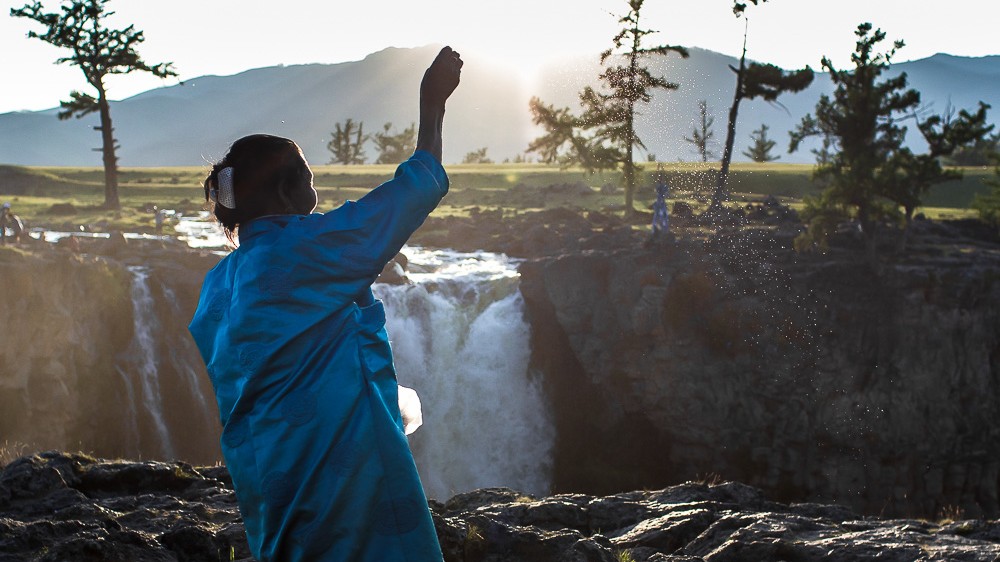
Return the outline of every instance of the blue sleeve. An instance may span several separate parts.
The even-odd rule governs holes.
[[[416,229],[421,225],[447,192],[449,184],[444,168],[428,151],[416,151],[413,156],[398,167],[392,179],[380,185],[356,202],[347,202],[341,207],[324,215],[317,241],[321,244],[342,245],[341,252],[337,252],[342,261],[340,266],[362,277],[376,277],[387,262],[394,257]]]

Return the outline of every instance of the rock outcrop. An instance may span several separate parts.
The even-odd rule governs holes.
[[[58,252],[40,259],[9,249],[0,254],[0,270],[3,276],[0,305],[3,315],[0,351],[0,435],[26,442],[46,442],[53,446],[72,446],[89,436],[93,429],[112,422],[106,407],[100,407],[101,398],[117,398],[101,380],[115,373],[115,358],[131,336],[131,305],[128,296],[128,274],[123,268]]]
[[[592,250],[608,250],[641,244],[643,236],[629,224],[612,214],[591,211],[584,214],[571,209],[556,208],[513,214],[504,212],[498,208],[492,210],[473,208],[468,217],[430,217],[411,239],[411,243],[433,247],[442,247],[471,252],[482,250],[502,253],[517,258],[533,258]],[[634,221],[639,224],[649,224],[651,216],[644,218],[640,213]]]
[[[194,462],[214,462],[218,457],[218,422],[205,369],[186,328],[195,308],[204,273],[219,261],[216,255],[158,241],[128,241],[120,236],[102,240],[71,237],[57,248],[37,242],[28,253],[9,247],[0,252],[0,270],[3,274],[0,307],[3,312],[3,330],[0,336],[0,438],[27,444],[34,450],[53,448],[82,448],[100,455],[187,459]],[[164,445],[158,421],[170,426],[179,439]],[[157,395],[161,419],[155,419],[147,406],[154,390]],[[137,313],[149,316],[138,320],[146,327],[146,338],[139,338],[134,328]]]
[[[907,259],[889,259],[879,273],[837,248],[825,255],[800,255],[791,250],[791,234],[764,228],[746,228],[701,240],[685,239],[653,248],[581,253],[523,263],[521,289],[532,327],[535,368],[544,373],[558,426],[555,490],[600,493],[662,485],[713,475],[750,484],[783,501],[835,501],[867,514],[930,517],[952,509],[974,516],[997,517],[1000,470],[1000,312],[1000,253],[996,247],[949,232],[916,238]]]
[[[863,514],[936,517],[945,512],[990,517],[1000,515],[1000,430],[995,422],[1000,406],[1000,251],[974,224],[915,221],[909,257],[889,260],[878,273],[851,257],[861,242],[848,231],[834,239],[831,254],[798,255],[789,247],[798,226],[783,209],[763,206],[732,214],[741,227],[715,236],[698,232],[695,217],[675,213],[675,225],[687,221],[692,227],[673,243],[644,245],[642,236],[615,216],[555,209],[512,218],[482,210],[474,219],[431,220],[419,234],[421,242],[506,252],[535,258],[522,264],[522,290],[533,335],[533,369],[546,383],[558,432],[555,465],[555,491],[608,494],[718,476],[756,486],[778,501],[840,502]],[[0,342],[0,438],[29,444],[28,450],[80,448],[107,457],[178,458],[206,465],[218,460],[218,421],[202,363],[186,331],[204,274],[219,256],[159,242],[72,240],[59,247],[39,249],[32,256],[8,248],[0,253],[4,279],[0,300],[6,323]],[[152,299],[150,337],[140,346],[134,331],[139,277]],[[160,413],[145,407],[143,364],[149,357],[156,366]],[[406,282],[403,262],[382,279]],[[159,436],[156,415],[170,428],[171,440]]]
[[[1000,555],[1000,522],[973,520],[932,522],[924,520],[882,520],[858,515],[843,507],[814,504],[784,504],[768,501],[759,490],[732,482],[715,484],[689,483],[652,491],[638,491],[606,496],[570,494],[536,498],[507,489],[482,489],[456,496],[443,504],[432,502],[431,506],[446,562],[558,562],[741,562],[751,560],[841,561],[878,560],[909,562],[914,560],[993,561]],[[101,560],[115,562],[216,562],[220,560],[252,561],[228,475],[224,467],[193,467],[184,463],[105,461],[79,455],[50,452],[14,460],[0,472],[0,561],[62,562],[68,560]]]

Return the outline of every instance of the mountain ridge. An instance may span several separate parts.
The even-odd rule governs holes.
[[[197,165],[222,157],[229,144],[241,135],[266,131],[296,139],[311,162],[322,165],[330,160],[326,145],[335,124],[349,117],[365,123],[367,132],[377,131],[388,121],[398,130],[417,120],[417,92],[422,72],[438,47],[430,45],[416,48],[389,47],[358,60],[333,64],[315,63],[261,67],[229,75],[204,75],[111,102],[121,166]],[[526,102],[535,94],[547,103],[576,108],[577,94],[584,85],[597,83],[597,57],[578,57],[543,66],[535,86],[511,69],[473,56],[463,71],[463,83],[451,101],[445,125],[445,163],[458,162],[465,153],[484,147],[495,161],[520,154],[539,132],[531,123]],[[735,78],[727,66],[739,63],[736,58],[694,46],[689,60],[670,55],[650,62],[653,70],[680,84],[678,91],[656,93],[650,106],[640,108],[639,135],[659,161],[696,160],[693,147],[681,139],[694,129],[698,100],[706,99],[714,122],[716,158],[720,152]],[[99,166],[98,137],[92,127],[98,123],[95,115],[61,122],[54,118],[58,108],[0,114],[0,162],[9,164]],[[924,105],[939,113],[950,105],[958,109],[975,107],[980,100],[1000,109],[1000,55],[968,57],[939,53],[927,58],[892,65],[889,75],[907,72],[911,86],[921,91]],[[781,149],[787,145],[783,134],[814,108],[819,95],[833,91],[826,74],[820,74],[812,86],[802,93],[782,96],[779,106],[751,100],[741,104],[735,161],[745,160],[740,153],[749,143],[749,133],[763,122],[769,125]],[[812,162],[808,145],[794,155],[781,153],[781,162]],[[366,148],[369,162],[377,156],[371,143]],[[909,142],[919,149],[920,141],[911,133]]]

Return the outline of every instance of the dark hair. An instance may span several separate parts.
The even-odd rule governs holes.
[[[274,214],[302,214],[311,212],[316,203],[312,183],[313,175],[298,145],[290,139],[264,134],[256,134],[241,138],[233,143],[225,157],[214,165],[204,183],[205,201],[211,201],[215,216],[231,241],[239,225],[259,217]],[[219,171],[227,167],[233,167],[233,186],[235,209],[230,209],[212,200],[211,191],[217,188]]]

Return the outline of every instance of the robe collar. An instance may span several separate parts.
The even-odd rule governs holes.
[[[238,236],[240,244],[245,244],[262,234],[266,232],[282,229],[290,223],[296,221],[302,220],[307,215],[286,214],[281,215],[268,215],[256,218],[238,227]]]

